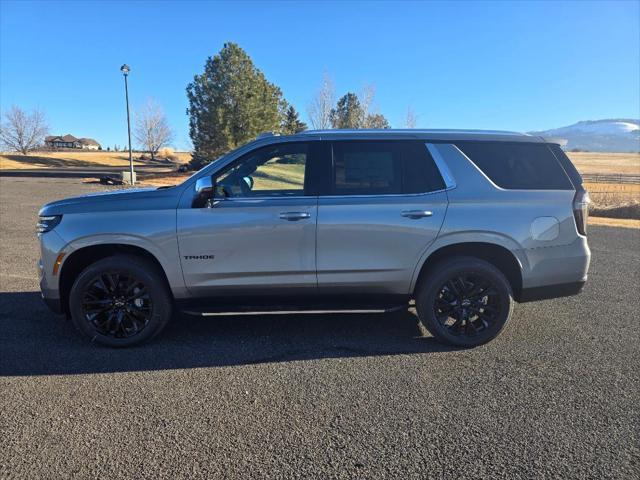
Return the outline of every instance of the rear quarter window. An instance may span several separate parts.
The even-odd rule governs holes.
[[[549,147],[563,167],[565,171],[571,180],[573,184],[576,189],[583,189],[583,180],[580,174],[576,168],[568,157],[559,145],[551,144]]]
[[[455,144],[482,172],[498,186],[505,189],[550,190],[572,190],[573,186],[564,169],[546,144],[530,143],[480,142],[456,142]]]

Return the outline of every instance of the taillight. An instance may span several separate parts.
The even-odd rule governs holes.
[[[590,197],[587,191],[582,189],[577,191],[573,202],[573,211],[578,232],[582,235],[586,236],[587,232],[588,210],[591,202]]]

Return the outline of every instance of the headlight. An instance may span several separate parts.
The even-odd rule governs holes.
[[[38,233],[45,233],[50,231],[58,225],[62,219],[62,215],[56,215],[52,216],[40,216],[37,224],[36,229]]]

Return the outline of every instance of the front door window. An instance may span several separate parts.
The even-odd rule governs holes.
[[[300,196],[305,195],[305,182],[308,154],[308,145],[304,143],[293,143],[263,147],[246,155],[216,178],[217,196],[232,198],[255,197],[277,197]]]

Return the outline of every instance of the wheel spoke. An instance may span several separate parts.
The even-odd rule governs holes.
[[[484,282],[480,281],[477,281],[470,290],[467,295],[469,298],[473,298],[483,296],[485,295],[484,291],[488,288],[489,288],[489,285]]]
[[[94,320],[95,319],[100,315],[112,309],[110,305],[109,306],[101,308],[102,309],[95,309],[89,310],[85,309],[85,315],[92,315]]]
[[[450,312],[454,307],[450,304],[452,303],[446,301],[442,298],[438,298],[440,299],[436,299],[436,308],[443,312],[443,313],[448,312]]]
[[[137,334],[146,327],[151,318],[152,310],[152,301],[147,288],[140,280],[128,273],[108,271],[100,273],[88,284],[83,293],[82,308],[85,319],[102,335],[118,338],[127,338]],[[136,305],[136,300],[140,305]]]
[[[107,273],[106,272],[103,276],[103,284],[107,286],[107,291],[110,293],[115,293],[115,286],[111,274]]]
[[[137,319],[136,318],[131,311],[127,311],[125,314],[125,318],[126,318],[130,326],[131,331],[132,330],[131,334],[133,334],[137,333],[140,328],[140,324],[141,322]]]
[[[454,280],[449,280],[446,285],[455,297],[461,297],[461,292],[460,292],[455,284]]]
[[[94,286],[98,288],[109,295],[110,291],[101,275],[96,280],[93,285]]]
[[[468,319],[467,318],[465,328],[466,326],[466,334],[469,335],[476,335],[478,332],[477,328],[474,325],[472,320]]]
[[[87,300],[85,301],[85,305],[107,305],[111,304],[111,300],[109,299],[99,299],[94,300]]]
[[[477,273],[471,274],[460,274],[446,280],[443,284],[434,300],[433,306],[435,319],[452,334],[471,337],[477,336],[494,325],[498,320],[501,310],[501,298],[498,290],[491,280]]]
[[[146,288],[142,288],[141,290],[133,295],[126,298],[126,301],[131,301],[136,299],[141,298],[147,295],[148,294],[146,290]]]
[[[462,319],[458,318],[456,318],[453,324],[449,326],[449,329],[453,332],[457,334],[460,333],[461,328],[463,324],[463,323]]]
[[[482,305],[481,310],[482,308],[483,313],[489,314],[492,315],[496,314],[498,312],[498,308],[492,305]]]

